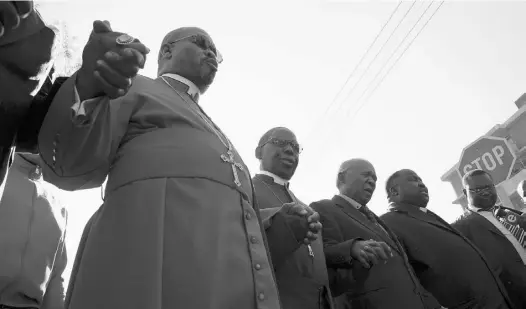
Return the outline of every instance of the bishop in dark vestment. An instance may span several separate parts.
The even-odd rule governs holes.
[[[526,308],[526,272],[525,229],[519,225],[518,216],[495,206],[497,194],[492,178],[489,174],[481,170],[475,170],[466,174],[463,180],[464,188],[464,193],[467,197],[469,206],[463,215],[456,221],[452,225],[473,242],[484,254],[498,274],[515,308]]]
[[[408,259],[421,283],[428,291],[432,293],[443,306],[450,309],[465,309],[470,308],[499,309],[510,308],[507,294],[500,280],[481,251],[469,240],[435,213],[426,208],[429,200],[428,190],[418,175],[413,170],[400,170],[387,179],[386,189],[390,203],[389,212],[381,216],[386,225],[397,235],[407,254]]]
[[[288,215],[284,204],[293,203],[303,204],[289,189],[289,182],[294,174],[299,161],[300,147],[293,132],[285,128],[274,128],[263,135],[256,149],[256,156],[261,162],[261,170],[253,179],[256,195],[261,211],[262,218],[270,223],[266,227],[269,245],[275,271],[278,289],[282,303],[283,309],[329,309],[333,307],[321,237],[309,244],[302,244],[301,241],[305,232],[301,222],[306,220],[294,215]],[[291,229],[283,229],[274,231],[275,237],[270,237],[268,230],[272,228],[272,221],[287,220]],[[296,238],[286,237],[291,234],[291,230],[293,235],[297,234],[301,237],[296,241],[291,241],[287,247],[283,240]],[[282,243],[279,247],[274,243]],[[282,252],[274,252],[278,249]],[[295,234],[294,230],[299,230]]]
[[[330,200],[324,200],[311,204],[312,208],[320,214],[327,264],[329,268],[338,269],[343,268],[352,269],[352,274],[346,287],[344,305],[349,305],[354,309],[399,309],[429,309],[442,308],[433,296],[423,288],[409,263],[404,248],[397,237],[383,221],[368,209],[367,205],[376,187],[376,171],[370,162],[360,159],[354,159],[344,162],[340,167],[336,183],[340,193]],[[378,249],[388,247],[387,252],[383,251],[381,262],[374,258],[369,257],[368,262],[373,265],[364,265],[361,255],[370,250],[374,244]],[[384,245],[378,248],[378,243]]]

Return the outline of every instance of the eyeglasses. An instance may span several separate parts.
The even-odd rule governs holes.
[[[278,147],[283,148],[290,146],[296,153],[300,153],[304,150],[303,149],[297,142],[289,140],[284,140],[276,138],[269,138],[269,140],[260,146],[262,147],[267,144],[270,143]]]
[[[473,193],[477,194],[490,191],[494,189],[496,187],[493,185],[489,186],[486,186],[477,188],[469,189],[467,190]]]
[[[221,54],[216,48],[214,44],[212,43],[210,39],[205,36],[197,34],[192,35],[188,36],[169,42],[166,44],[172,44],[185,40],[189,41],[192,43],[205,50],[209,50],[213,52],[218,63],[222,63],[223,62],[223,58]]]

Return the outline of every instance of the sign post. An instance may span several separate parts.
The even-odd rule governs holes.
[[[509,178],[512,172],[513,167],[517,158],[507,140],[504,138],[489,136],[483,136],[462,150],[458,171],[462,179],[465,174],[472,170],[479,169],[483,170],[489,173],[492,177],[496,186]]]

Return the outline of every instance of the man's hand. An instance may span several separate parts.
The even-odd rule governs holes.
[[[0,1],[0,38],[9,31],[16,29],[20,25],[21,19],[27,18],[33,10],[33,1]]]
[[[117,98],[126,94],[132,84],[132,80],[144,66],[149,49],[137,39],[130,43],[125,45],[121,45],[117,44],[116,39],[124,33],[112,31],[109,21],[95,21],[93,25],[93,30],[83,52],[82,58],[83,62],[82,66],[78,73],[76,84],[81,101],[87,99],[99,96],[106,95],[111,99]]]
[[[306,236],[303,240],[305,244],[309,244],[317,239],[317,234],[321,231],[322,227],[321,223],[319,222],[320,218],[319,214],[310,207],[302,203],[298,202],[293,202],[291,203],[287,203],[282,206],[282,211],[284,211],[288,214],[303,217],[306,219]]]
[[[364,267],[368,269],[372,266],[378,264],[380,259],[386,263],[389,258],[393,256],[393,254],[390,248],[387,244],[383,242],[379,242],[372,240],[368,240],[366,241],[356,241],[353,245],[351,249],[351,257],[356,260],[360,262]]]

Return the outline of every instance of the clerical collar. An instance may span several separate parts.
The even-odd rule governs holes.
[[[161,75],[161,76],[170,78],[180,82],[188,86],[188,88],[187,92],[190,97],[194,98],[196,95],[200,97],[201,93],[198,87],[192,82],[186,78],[182,76],[176,74],[170,73],[166,73]]]
[[[345,195],[341,194],[338,195],[348,202],[354,207],[359,210],[361,207],[362,209],[362,205],[353,199]]]
[[[260,174],[268,176],[272,178],[276,184],[278,184],[284,186],[288,188],[290,182],[272,173],[267,171],[262,170],[261,169]]]

